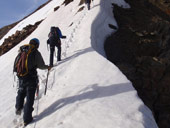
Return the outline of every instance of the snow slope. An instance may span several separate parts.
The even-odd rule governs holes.
[[[5,128],[11,128],[15,127],[14,122],[16,118],[15,113],[15,99],[17,91],[12,70],[14,60],[18,50],[19,46],[28,43],[30,39],[35,37],[39,39],[41,43],[39,49],[47,65],[49,61],[49,52],[47,49],[46,42],[48,35],[51,26],[58,26],[61,28],[63,35],[67,35],[67,39],[62,40],[62,62],[57,63],[55,57],[55,66],[50,72],[48,82],[48,86],[47,95],[44,96],[44,89],[47,76],[47,70],[38,70],[40,83],[40,90],[39,99],[35,100],[33,116],[34,116],[34,122],[27,126],[27,128],[114,128],[157,128],[157,126],[150,110],[146,107],[138,96],[137,93],[132,84],[117,67],[106,59],[103,47],[103,42],[107,35],[114,31],[108,27],[109,22],[117,27],[117,24],[112,14],[112,8],[111,3],[115,3],[124,7],[130,7],[122,0],[95,0],[90,11],[88,11],[86,7],[83,11],[77,12],[79,8],[86,5],[78,6],[80,0],[75,0],[66,6],[62,5],[65,0],[54,0],[34,14],[25,19],[8,33],[6,37],[28,24],[35,22],[43,18],[46,18],[31,35],[11,50],[6,54],[0,57],[0,89],[0,127]],[[59,6],[61,7],[55,12],[52,11],[54,7]]]

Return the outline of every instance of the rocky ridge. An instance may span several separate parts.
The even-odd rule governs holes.
[[[119,27],[117,31],[107,38],[105,44],[105,51],[108,59],[119,67],[122,72],[132,81],[133,85],[136,89],[140,97],[144,102],[152,111],[154,116],[157,123],[160,128],[169,128],[170,126],[170,78],[170,12],[170,4],[169,0],[138,0],[125,0],[132,7],[128,9],[125,9],[113,4],[114,8],[113,11]]]
[[[20,31],[16,31],[16,33],[12,35],[5,39],[3,43],[0,47],[0,56],[4,54],[14,47],[27,37],[35,30],[42,21],[38,21],[40,22],[37,22],[33,25],[28,25],[25,27]]]

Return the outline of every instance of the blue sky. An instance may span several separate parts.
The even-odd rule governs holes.
[[[39,6],[48,1],[49,0],[0,0],[0,28],[4,26],[8,25],[17,21],[21,19],[29,14],[39,7]]]

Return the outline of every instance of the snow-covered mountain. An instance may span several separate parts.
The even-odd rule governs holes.
[[[38,70],[40,83],[40,90],[39,99],[35,100],[33,116],[34,114],[34,121],[26,127],[29,128],[114,128],[158,128],[151,112],[144,104],[138,96],[137,93],[132,84],[119,69],[105,58],[105,54],[103,49],[103,45],[105,38],[114,31],[107,26],[110,24],[117,25],[112,13],[112,3],[118,4],[119,6],[126,7],[130,6],[122,0],[94,0],[91,4],[91,10],[88,11],[84,4],[79,7],[80,0],[75,0],[66,6],[62,4],[65,0],[52,0],[52,1],[35,13],[25,19],[17,25],[11,30],[6,35],[1,41],[2,43],[6,36],[7,37],[29,24],[33,24],[39,20],[44,19],[42,23],[38,27],[31,35],[7,53],[0,57],[0,104],[0,127],[5,128],[11,128],[15,127],[14,122],[16,118],[15,111],[15,100],[17,92],[16,87],[16,81],[14,81],[13,68],[14,59],[20,46],[29,42],[29,40],[36,37],[40,40],[39,52],[40,51],[47,65],[49,62],[49,52],[47,48],[46,40],[48,39],[48,34],[51,26],[57,26],[61,28],[63,35],[67,36],[66,40],[62,40],[62,62],[57,63],[55,58],[55,65],[50,72],[48,82],[48,86],[47,95],[43,96],[47,74],[47,70]],[[61,6],[58,10],[54,12],[54,7]],[[78,11],[83,5],[86,8],[79,12]]]

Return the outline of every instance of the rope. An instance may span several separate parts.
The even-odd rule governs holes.
[[[37,99],[36,112],[36,116],[38,116],[39,106],[39,90],[37,90]],[[36,123],[37,123],[35,120],[34,127],[35,128],[36,127]],[[38,86],[39,88],[39,85]]]

